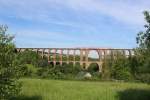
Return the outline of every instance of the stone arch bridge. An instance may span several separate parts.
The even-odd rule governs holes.
[[[17,52],[24,52],[22,51],[29,50],[34,51],[38,54],[40,54],[42,58],[46,57],[47,58],[49,63],[53,63],[54,67],[58,62],[61,66],[64,63],[70,64],[68,63],[73,63],[74,66],[77,62],[78,63],[84,68],[86,69],[91,65],[89,64],[95,63],[99,66],[99,70],[101,73],[102,69],[102,66],[104,62],[105,64],[106,58],[113,59],[115,59],[117,57],[118,53],[120,53],[125,56],[128,57],[132,56],[133,54],[134,56],[134,50],[132,49],[112,49],[96,48],[16,48]],[[92,50],[93,51],[97,52],[98,56],[98,59],[97,60],[93,60],[89,59],[89,54]],[[63,60],[63,56],[65,55],[66,56],[66,60]],[[76,59],[77,57],[81,59],[78,60]],[[73,58],[71,59],[70,60],[70,55]],[[70,53],[71,51],[72,53],[72,54]],[[57,57],[57,61],[56,59]]]

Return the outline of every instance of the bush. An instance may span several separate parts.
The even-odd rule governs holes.
[[[44,57],[43,59],[41,58],[39,58],[37,62],[35,63],[37,63],[37,67],[44,67],[42,68],[49,66],[49,64],[47,58]]]
[[[74,66],[71,64],[64,64],[61,66],[62,65],[57,65],[54,67],[50,65],[47,65],[49,66],[39,68],[37,72],[37,75],[42,78],[46,78],[59,79],[71,79],[75,78],[75,77],[80,70],[81,70],[80,66]]]
[[[149,73],[146,73],[142,74],[136,75],[136,79],[141,81],[142,82],[150,84],[150,74]]]
[[[7,27],[1,26],[0,27],[0,96],[2,100],[12,98],[10,97],[15,96],[19,93],[20,89],[20,85],[17,80],[19,77],[19,70],[16,60],[16,54],[14,53],[15,47],[15,46],[12,41],[13,39],[13,37],[7,34],[6,33]]]
[[[17,53],[18,62],[21,64],[31,64],[35,66],[38,66],[38,63],[36,62],[39,62],[40,57],[36,52],[32,51],[31,51],[27,49],[28,50],[26,50],[22,52]]]
[[[92,72],[92,79],[95,80],[100,80],[102,77],[102,73],[98,72],[94,72],[93,74]]]
[[[129,62],[130,58],[126,58],[123,54],[122,56],[120,52],[120,55],[118,51],[118,55],[116,59],[115,58],[112,64],[111,71],[111,77],[118,80],[127,80],[125,81],[129,80],[128,81],[132,79],[131,68],[130,67],[130,63]]]

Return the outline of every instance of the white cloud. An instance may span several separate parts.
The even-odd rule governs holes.
[[[46,25],[58,25],[67,27],[73,30],[79,31],[80,35],[72,34],[76,32],[69,33],[61,32],[63,33],[51,32],[51,30],[46,31],[46,32],[41,29],[38,31],[33,30],[29,30],[29,29],[25,31],[17,29],[19,32],[18,36],[22,37],[20,41],[24,41],[23,38],[28,37],[39,38],[44,40],[40,41],[41,46],[47,43],[50,41],[52,41],[48,44],[55,45],[53,46],[58,45],[71,46],[71,44],[75,44],[80,46],[84,46],[89,45],[94,46],[93,43],[96,46],[100,44],[94,42],[99,40],[103,45],[104,43],[100,41],[100,39],[106,41],[105,39],[110,42],[109,40],[112,40],[111,37],[106,37],[108,36],[104,34],[106,33],[100,33],[102,34],[98,36],[98,32],[104,32],[97,29],[100,27],[96,27],[100,22],[95,22],[97,23],[95,26],[91,24],[95,21],[93,15],[94,16],[95,15],[97,15],[96,18],[101,17],[107,16],[107,18],[113,18],[113,22],[118,21],[124,24],[130,25],[127,27],[134,26],[143,26],[144,21],[142,11],[145,10],[150,10],[150,1],[148,0],[133,0],[135,1],[127,0],[74,0],[0,0],[0,22],[4,22],[1,18],[1,14],[8,15],[6,16],[12,18],[17,19],[21,19],[26,20],[30,22],[38,22],[43,23]],[[76,41],[76,43],[61,43],[49,40],[49,41],[43,39],[53,39],[65,41],[64,40],[71,42],[69,41]],[[67,9],[71,12],[65,12],[66,10]],[[34,43],[36,46],[36,40],[33,39],[35,43]],[[71,13],[75,13],[72,16],[71,15],[70,17]],[[122,40],[121,36],[118,40]],[[28,43],[32,40],[29,40]],[[90,15],[92,15],[92,19]],[[9,22],[9,20],[5,22]],[[119,37],[115,37],[113,38],[117,38]],[[117,40],[114,42],[118,42]],[[81,45],[80,41],[82,41]],[[105,27],[109,27],[109,24],[108,26]],[[122,36],[121,32],[120,35]],[[90,39],[93,38],[93,40]]]
[[[140,25],[144,23],[143,16],[142,12],[145,10],[150,10],[150,2],[149,0],[145,0],[139,1],[140,0],[130,2],[121,0],[116,0],[118,1],[114,0],[110,1],[111,0],[67,0],[67,5],[79,11],[84,10],[88,11],[92,11],[96,13],[101,13],[112,17],[116,19],[125,23],[132,24],[136,24]]]
[[[53,20],[54,24],[56,22],[57,24],[66,25],[70,24],[72,22],[67,22],[63,21],[63,16],[53,16],[56,14],[50,14],[53,10],[56,11],[62,11],[60,10],[64,8],[62,7],[68,7],[68,9],[71,9],[79,14],[79,13],[77,12],[81,12],[80,14],[85,11],[89,12],[90,13],[91,12],[103,14],[114,18],[124,23],[136,25],[143,25],[144,22],[143,17],[142,11],[145,10],[150,10],[150,1],[148,0],[140,0],[132,1],[132,2],[128,0],[125,1],[121,0],[97,0],[37,0],[20,0],[1,0],[0,2],[0,6],[4,8],[11,10],[13,11],[9,13],[11,13],[13,12],[15,17],[18,17],[30,20],[39,20],[45,22],[45,20],[49,21],[49,22]]]

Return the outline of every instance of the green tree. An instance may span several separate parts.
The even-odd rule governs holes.
[[[139,32],[137,37],[136,40],[137,38],[137,43],[139,46],[139,48],[150,50],[150,15],[148,11],[144,11],[144,14],[146,22],[147,22],[144,26],[146,30],[144,31]],[[145,51],[145,50],[144,49],[144,51]]]
[[[7,27],[5,26],[0,26],[0,99],[3,100],[8,99],[13,96],[17,95],[17,93],[18,93],[20,89],[18,88],[19,84],[17,81],[17,80],[19,77],[18,67],[16,65],[17,63],[16,62],[14,50],[15,50],[15,46],[13,42],[13,39],[14,37],[6,33],[7,29]]]
[[[150,82],[150,13],[148,11],[144,11],[145,21],[146,19],[146,24],[144,26],[145,30],[138,33],[137,38],[136,37],[138,46],[137,50],[138,54],[137,52],[137,57],[138,57],[140,58],[139,63],[138,70],[139,68],[138,73],[138,78],[139,78],[143,81]]]
[[[113,60],[111,70],[111,76],[113,79],[122,80],[131,80],[132,78],[130,65],[129,60],[130,62],[130,57],[127,58],[127,57],[122,54],[120,53],[122,52],[117,52],[117,57]]]
[[[26,50],[23,52],[21,52],[17,54],[17,58],[19,59],[19,63],[27,64],[31,64],[35,66],[38,66],[38,63],[36,62],[38,62],[40,57],[39,56],[36,52],[30,50]]]

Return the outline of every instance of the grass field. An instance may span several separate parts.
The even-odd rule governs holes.
[[[96,82],[78,81],[69,81],[53,80],[35,79],[23,79],[19,80],[23,83],[22,91],[20,95],[12,100],[150,100],[150,85],[139,83],[127,83],[109,82]]]

